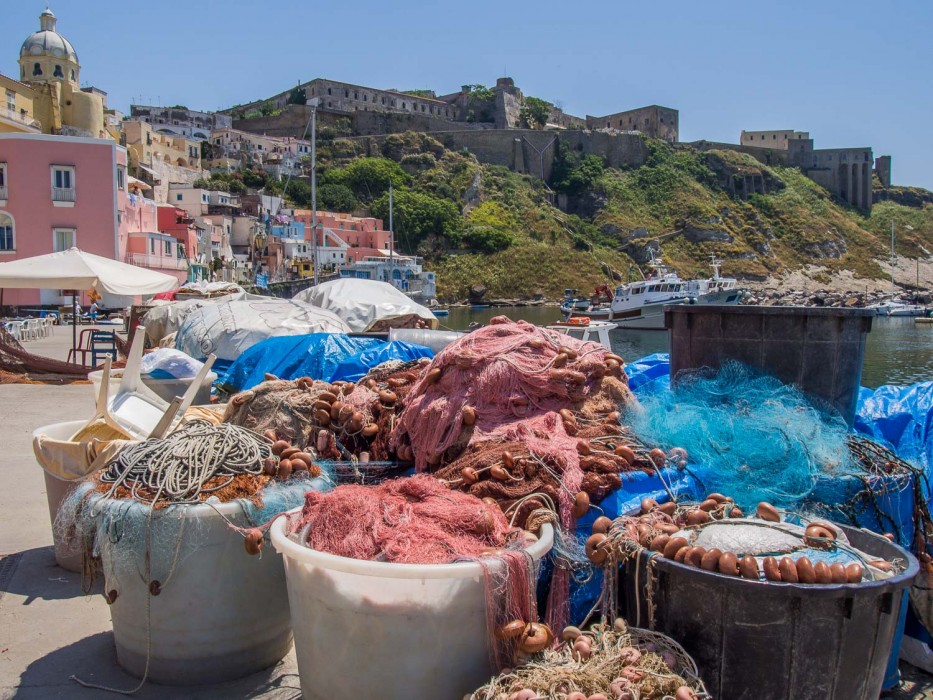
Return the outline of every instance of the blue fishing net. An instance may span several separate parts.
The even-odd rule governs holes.
[[[847,426],[843,419],[828,406],[820,405],[797,389],[739,363],[729,362],[716,371],[705,369],[679,375],[672,386],[661,386],[640,396],[640,407],[630,411],[627,419],[639,439],[669,448],[678,445],[689,453],[689,468],[706,491],[718,491],[733,497],[742,508],[755,507],[761,500],[788,507],[802,502],[825,477],[860,473],[847,448]]]

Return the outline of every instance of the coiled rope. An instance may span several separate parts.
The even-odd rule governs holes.
[[[218,491],[230,485],[236,477],[245,474],[261,475],[263,468],[263,460],[271,454],[271,442],[264,437],[242,427],[230,424],[215,425],[201,419],[190,422],[163,439],[152,439],[124,448],[99,476],[100,483],[111,485],[105,497],[115,498],[120,487],[126,488],[133,499],[145,504],[152,505],[161,500],[176,504],[198,503],[202,494]]]

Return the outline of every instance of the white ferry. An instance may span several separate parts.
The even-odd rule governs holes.
[[[720,277],[720,260],[712,258],[713,276],[707,279],[684,281],[658,258],[650,260],[651,273],[647,279],[618,286],[610,303],[593,305],[588,311],[572,311],[570,317],[587,317],[593,320],[610,321],[620,328],[650,330],[660,330],[664,328],[664,306],[672,304],[738,304],[745,295],[745,290],[737,288],[735,279]]]

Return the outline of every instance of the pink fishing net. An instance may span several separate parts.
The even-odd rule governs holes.
[[[448,489],[442,482],[428,475],[416,475],[412,477],[387,481],[377,486],[343,485],[328,493],[308,492],[300,516],[291,526],[296,533],[310,526],[304,540],[311,549],[354,559],[416,564],[445,564],[457,559],[479,557],[508,546],[511,542],[522,542],[520,529],[510,527],[501,510],[473,496]]]

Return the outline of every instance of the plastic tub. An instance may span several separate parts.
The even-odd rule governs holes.
[[[147,664],[147,646],[151,640],[148,679],[160,684],[183,685],[218,683],[242,677],[275,664],[289,651],[292,641],[285,577],[281,557],[269,546],[259,556],[249,556],[244,552],[243,536],[229,528],[225,519],[238,526],[250,525],[241,506],[235,502],[218,505],[177,506],[155,511],[151,521],[150,579],[160,583],[158,595],[150,596],[145,564],[147,507],[109,500],[104,507],[104,517],[109,519],[108,535],[100,538],[106,592],[117,591],[116,599],[110,607],[118,664],[131,674],[141,678]]]
[[[285,535],[286,519],[278,518],[271,528],[272,544],[284,557],[303,699],[376,698],[383,700],[410,700],[414,698],[460,698],[486,682],[492,673],[489,656],[483,567],[473,562],[442,565],[413,565],[355,560],[311,550]],[[540,538],[528,551],[539,561],[552,547],[553,529],[545,524]]]
[[[807,585],[757,582],[703,571],[659,557],[654,558],[657,581],[653,588],[654,619],[651,627],[672,637],[694,658],[709,692],[718,700],[878,700],[906,589],[918,571],[918,561],[904,549],[872,533],[842,526],[853,547],[885,559],[900,558],[909,562],[906,571],[887,580],[854,584]],[[629,623],[647,627],[647,554],[641,553],[635,563],[626,564],[621,582]]]
[[[818,397],[830,404],[852,425],[859,391],[866,336],[870,331],[874,312],[864,309],[702,305],[673,305],[665,307],[665,326],[670,332],[670,371],[672,379],[682,370],[706,367],[717,369],[725,359],[737,360],[799,387],[803,391]]]
[[[83,553],[78,546],[69,546],[62,539],[55,526],[56,519],[62,502],[67,498],[81,480],[91,472],[91,464],[73,465],[76,471],[74,480],[65,479],[49,471],[47,464],[43,464],[40,455],[36,452],[37,463],[43,469],[51,528],[53,537],[54,552],[56,563],[64,569],[75,572],[83,572]],[[67,441],[88,422],[86,421],[69,421],[42,426],[33,432],[34,441],[39,436],[45,436],[54,440]]]
[[[154,378],[143,374],[139,376],[143,383],[161,398],[170,404],[176,397],[182,397],[194,378]],[[209,372],[194,399],[192,405],[205,405],[210,403],[211,387],[219,376],[214,372]],[[95,400],[99,394],[103,371],[103,369],[88,373],[88,378],[92,381]],[[111,370],[110,391],[111,395],[115,394],[123,374],[123,369]]]

